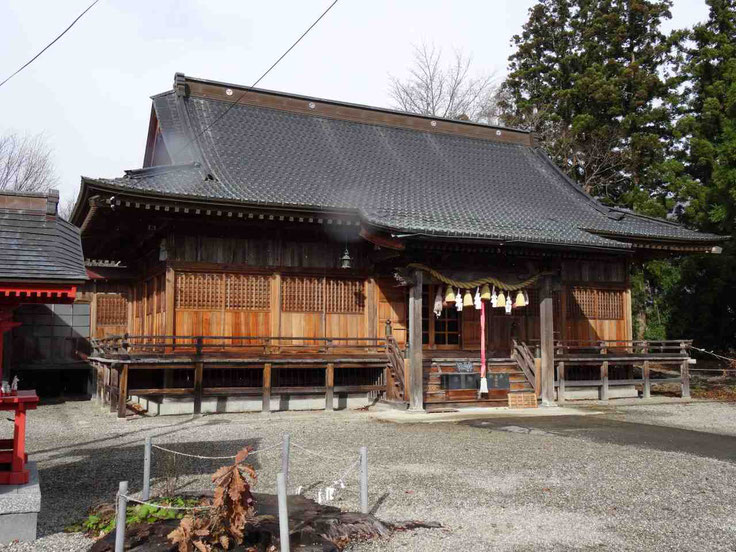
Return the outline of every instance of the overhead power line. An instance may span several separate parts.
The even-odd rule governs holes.
[[[289,47],[249,88],[254,88],[283,60],[329,12],[333,7],[337,4],[338,0],[334,0],[322,13]],[[182,147],[172,155],[172,159],[214,126],[218,122],[234,107],[252,90],[247,89],[235,99],[235,101],[228,106],[226,110],[217,117]]]
[[[32,58],[22,66],[0,83],[0,88],[2,86],[32,63],[63,36],[95,5],[100,1],[98,0],[94,0],[88,7],[73,20],[69,26]]]

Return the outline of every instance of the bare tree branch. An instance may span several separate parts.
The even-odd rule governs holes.
[[[434,46],[423,43],[414,47],[414,56],[413,63],[409,70],[409,77],[403,80],[390,75],[390,86],[389,93],[393,101],[394,107],[404,111],[445,118],[464,118],[478,122],[496,122],[494,106],[496,82],[495,75],[472,76],[471,71],[472,59],[463,55],[461,51],[456,51],[452,62],[446,66],[442,66],[442,51]]]
[[[58,182],[53,165],[52,152],[43,135],[22,135],[11,133],[0,137],[0,190],[9,190],[25,192],[44,192],[55,186]]]

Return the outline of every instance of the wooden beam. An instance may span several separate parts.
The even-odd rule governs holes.
[[[89,335],[92,339],[98,337],[97,332],[97,283],[96,280],[93,284],[93,290],[91,294],[90,303],[90,331]]]
[[[194,414],[201,414],[202,393],[203,373],[204,363],[200,361],[201,362],[195,362],[194,367]]]
[[[546,275],[543,279],[540,291],[540,318],[541,378],[542,389],[541,396],[543,406],[551,406],[554,402],[554,353],[553,314],[554,310],[551,278]]]
[[[165,291],[164,302],[165,320],[164,322],[165,326],[164,335],[175,336],[175,273],[173,268],[167,266],[165,278]]]
[[[409,410],[420,411],[424,410],[423,403],[423,366],[422,343],[422,294],[423,272],[416,270],[414,274],[414,285],[410,287],[409,308],[409,348],[411,365],[409,383]]]
[[[265,363],[263,370],[263,379],[262,386],[263,390],[262,395],[262,412],[266,413],[270,412],[271,392],[271,363]]]
[[[117,418],[125,418],[126,413],[127,399],[128,371],[128,364],[124,364],[122,368],[119,372],[118,394],[117,401]]]
[[[333,401],[334,395],[334,364],[328,362],[326,369],[326,375],[325,373],[326,381],[326,388],[325,399],[326,403],[325,408],[328,411],[332,411],[334,407]]]

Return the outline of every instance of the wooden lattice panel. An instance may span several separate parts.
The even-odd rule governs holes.
[[[324,283],[323,279],[318,277],[285,277],[282,279],[281,292],[282,311],[287,312],[322,312],[324,309],[324,294],[323,296]]]
[[[270,309],[271,291],[270,276],[260,275],[228,274],[225,279],[226,289],[226,309],[231,310],[247,310],[266,311]]]
[[[365,305],[365,297],[364,282],[361,280],[328,278],[325,284],[326,306],[326,311],[330,313],[363,313]]]
[[[571,288],[569,292],[567,300],[567,314],[568,318],[579,319],[583,318],[590,319],[624,319],[623,296],[623,291],[619,290],[606,290],[582,288]]]
[[[623,319],[623,292],[618,290],[598,290],[597,318],[602,319]]]
[[[96,320],[96,325],[127,325],[127,302],[125,298],[119,295],[109,294],[98,294],[96,308],[97,309]]]
[[[217,310],[222,308],[223,304],[223,274],[201,273],[177,273],[176,278],[176,308],[181,309],[190,309]]]

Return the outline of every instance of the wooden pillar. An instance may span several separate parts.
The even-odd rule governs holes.
[[[604,361],[601,365],[601,371],[600,376],[601,380],[600,395],[600,400],[607,401],[609,398],[609,378],[608,373],[609,365],[608,361]]]
[[[422,342],[422,295],[423,273],[416,270],[413,274],[414,283],[410,289],[409,304],[409,341],[410,363],[409,394],[409,409],[415,411],[423,411],[423,365]]]
[[[557,364],[558,386],[557,397],[559,402],[561,403],[565,401],[565,381],[564,362],[560,362]]]
[[[128,381],[128,371],[129,367],[128,364],[124,364],[122,368],[119,372],[118,392],[117,411],[117,418],[125,418],[127,401]]]
[[[543,406],[550,406],[554,405],[554,365],[553,302],[553,298],[551,277],[545,276],[542,281],[540,303],[540,317],[541,379],[542,388],[541,397]]]
[[[334,407],[333,399],[334,397],[334,363],[328,363],[326,369],[325,379],[326,383],[325,408],[328,411],[332,411]]]
[[[689,359],[684,359],[681,364],[681,394],[682,398],[690,398],[690,389],[689,366]]]
[[[201,408],[203,392],[203,374],[204,364],[201,360],[194,363],[194,414],[201,414]]]
[[[94,338],[98,337],[97,332],[97,283],[98,282],[94,281],[90,299],[90,330],[89,337]]]
[[[265,363],[263,370],[262,395],[262,412],[266,413],[270,412],[271,392],[271,363]]]
[[[117,410],[120,391],[121,369],[111,364],[109,371],[110,390],[109,397],[109,410],[111,413]]]
[[[646,399],[650,398],[651,394],[650,370],[649,361],[644,361],[642,369],[643,387],[643,398]]]

